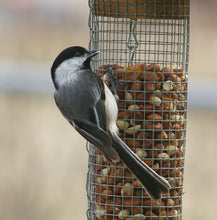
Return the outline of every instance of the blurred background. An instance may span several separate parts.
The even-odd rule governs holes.
[[[0,41],[0,174],[0,219],[5,220],[57,220],[86,219],[87,200],[86,193],[87,154],[84,139],[78,135],[64,119],[56,108],[53,97],[53,88],[50,76],[50,67],[55,57],[62,49],[72,45],[80,45],[88,48],[89,37],[88,18],[89,11],[88,1],[52,0],[0,0],[0,24],[1,28]],[[217,201],[217,167],[216,163],[217,143],[217,72],[215,68],[217,60],[217,0],[198,1],[191,0],[191,28],[190,51],[187,138],[184,185],[185,193],[183,198],[184,209],[183,214],[185,220],[200,219],[215,219],[217,215],[216,205]]]

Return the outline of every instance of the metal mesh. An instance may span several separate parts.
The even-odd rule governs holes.
[[[106,81],[107,85],[111,87],[106,70],[106,65],[111,65],[114,76],[124,83],[116,86],[120,100],[118,105],[119,111],[117,124],[120,130],[120,136],[138,156],[158,173],[167,179],[172,187],[168,195],[163,195],[161,200],[156,202],[151,199],[134,176],[121,162],[114,164],[109,163],[100,151],[92,145],[88,146],[89,160],[87,183],[88,208],[87,218],[93,220],[128,219],[182,219],[182,208],[183,180],[186,131],[187,89],[188,65],[189,37],[189,1],[164,0],[146,1],[141,1],[123,0],[89,0],[90,12],[89,24],[90,30],[90,49],[100,49],[100,53],[92,62],[93,69]]]

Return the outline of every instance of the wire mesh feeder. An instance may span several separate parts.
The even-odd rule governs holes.
[[[114,76],[124,83],[116,86],[120,100],[118,105],[119,111],[117,124],[120,130],[120,136],[138,156],[158,173],[167,179],[172,187],[168,195],[164,195],[158,202],[151,200],[136,178],[131,173],[121,162],[114,164],[108,163],[102,153],[93,146],[88,146],[89,158],[89,166],[87,180],[87,187],[88,203],[87,218],[93,220],[128,219],[182,219],[182,209],[183,179],[186,131],[187,90],[189,35],[189,0],[180,1],[176,0],[136,0],[89,0],[90,12],[89,24],[90,30],[90,49],[98,49],[102,52],[93,60],[92,65],[94,69],[106,82],[111,87],[105,67],[110,64]]]

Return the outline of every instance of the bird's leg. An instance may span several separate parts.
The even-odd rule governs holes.
[[[119,101],[119,97],[117,93],[117,90],[115,86],[115,83],[120,85],[124,85],[127,83],[122,82],[116,78],[112,75],[113,70],[117,68],[118,67],[114,67],[110,68],[110,65],[107,65],[106,68],[106,72],[108,72],[109,76],[109,80],[111,83],[114,94],[115,100],[116,98],[117,104]]]
[[[113,66],[110,68],[111,65],[107,65],[106,67],[106,71],[110,74],[109,75],[116,84],[122,85],[126,85],[126,83],[122,81],[121,81],[117,78],[112,75],[113,70],[116,70],[117,68],[117,66]]]

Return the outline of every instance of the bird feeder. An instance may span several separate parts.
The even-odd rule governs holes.
[[[113,75],[119,82],[116,86],[119,98],[119,111],[117,124],[120,130],[120,136],[125,142],[139,157],[159,174],[168,180],[171,186],[170,192],[157,201],[152,200],[139,182],[121,162],[113,163],[108,162],[101,152],[92,145],[88,145],[89,161],[88,165],[87,186],[88,205],[87,220],[113,220],[124,219],[128,220],[157,219],[182,219],[182,204],[184,161],[186,142],[186,125],[188,66],[189,40],[189,18],[190,0],[89,0],[90,14],[89,20],[90,36],[90,49],[100,49],[100,54],[92,60],[92,66],[94,70],[108,85],[112,89],[108,76],[108,66]]]

